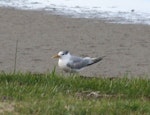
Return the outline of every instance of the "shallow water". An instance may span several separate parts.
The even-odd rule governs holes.
[[[45,10],[52,11],[55,13],[57,13],[63,15],[67,15],[78,18],[78,17],[87,18],[93,18],[109,20],[110,22],[121,23],[135,23],[150,24],[150,0],[128,0],[124,1],[116,0],[81,0],[54,0],[56,1],[48,0],[1,0],[0,2],[0,6],[11,7],[13,7],[21,9],[27,9],[33,10],[31,9],[38,10]]]

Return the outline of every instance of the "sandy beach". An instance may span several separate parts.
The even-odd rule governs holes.
[[[26,72],[30,72],[43,73],[50,71],[56,66],[56,71],[61,72],[57,65],[57,60],[50,58],[55,54],[61,50],[69,50],[72,54],[80,56],[87,56],[94,57],[106,55],[106,58],[101,62],[86,68],[80,73],[81,75],[94,76],[106,76],[108,77],[121,76],[127,73],[134,76],[139,76],[144,74],[149,75],[150,73],[150,25],[135,24],[118,24],[108,23],[105,21],[93,19],[81,19],[73,18],[51,14],[50,12],[38,11],[26,11],[18,10],[11,8],[0,8],[0,71],[13,72],[14,68],[15,52],[16,42],[18,38],[18,43],[17,60],[16,71]]]

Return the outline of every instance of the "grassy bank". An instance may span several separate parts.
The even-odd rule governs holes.
[[[150,115],[150,80],[148,79],[137,78],[129,79],[125,77],[123,78],[110,79],[108,78],[85,78],[77,76],[65,77],[60,75],[56,75],[54,72],[47,74],[38,74],[22,73],[12,74],[0,73],[0,114],[9,114],[13,115],[18,114],[24,114],[31,115],[29,114],[38,115],[99,115],[125,115],[129,114],[136,115]]]

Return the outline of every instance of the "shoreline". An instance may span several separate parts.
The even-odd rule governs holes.
[[[121,24],[107,23],[107,21],[94,19],[75,18],[71,18],[67,16],[56,15],[43,11],[20,10],[13,8],[7,8],[1,7],[0,10],[0,42],[0,71],[13,72],[14,68],[15,48],[17,39],[19,40],[18,44],[17,61],[16,71],[27,72],[25,71],[36,72],[41,73],[51,71],[57,64],[57,60],[51,59],[51,56],[55,54],[61,50],[69,50],[73,54],[79,56],[87,56],[94,57],[106,55],[107,57],[101,62],[86,68],[80,73],[81,75],[94,76],[106,76],[111,77],[123,75],[127,73],[136,76],[147,74],[150,74],[150,51],[149,53],[150,45],[150,26],[141,24]],[[60,72],[60,70],[57,66],[56,70]]]

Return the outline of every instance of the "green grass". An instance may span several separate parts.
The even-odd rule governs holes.
[[[130,115],[150,115],[150,79],[134,78],[130,79],[126,77],[122,78],[111,79],[107,78],[85,78],[78,76],[74,76],[68,77],[60,75],[55,74],[55,72],[51,72],[53,73],[45,74],[18,73],[14,74],[0,73],[0,114],[9,115],[69,115]]]

